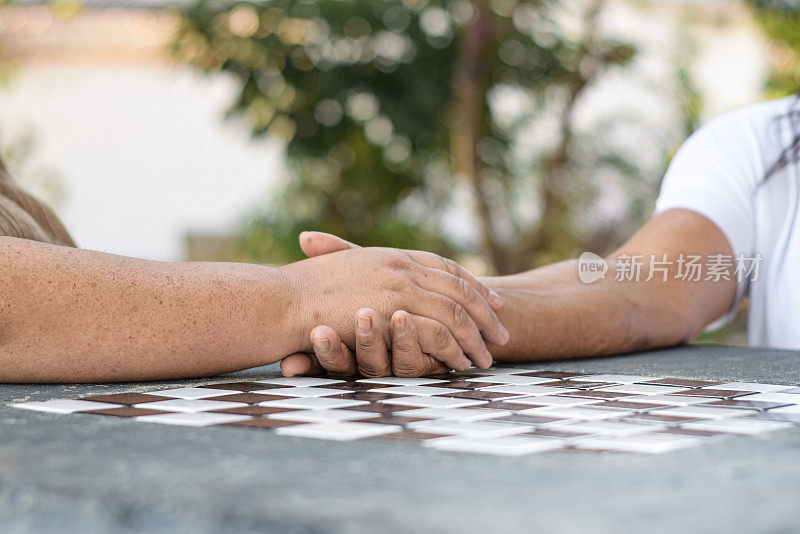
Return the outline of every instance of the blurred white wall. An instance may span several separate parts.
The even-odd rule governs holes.
[[[54,168],[66,195],[55,207],[81,247],[153,259],[171,260],[182,259],[184,233],[192,231],[230,232],[243,222],[248,212],[264,202],[282,170],[279,144],[251,141],[245,125],[223,121],[225,108],[235,95],[234,82],[221,75],[205,77],[187,69],[131,64],[126,66],[39,63],[21,69],[0,99],[0,123],[5,138],[19,132],[34,131],[37,143],[34,157],[44,165]]]

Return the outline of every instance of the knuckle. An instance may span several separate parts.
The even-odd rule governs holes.
[[[371,363],[359,363],[358,368],[359,374],[365,377],[370,378],[378,378],[387,376],[391,375],[391,369],[387,367],[382,367],[370,364]]]
[[[406,277],[402,276],[396,276],[391,278],[388,284],[388,289],[395,293],[404,293],[410,290],[411,286],[410,281]]]
[[[408,271],[414,268],[415,263],[407,253],[401,252],[393,251],[387,253],[387,261],[391,269],[397,271]]]
[[[468,323],[468,317],[466,312],[464,308],[459,304],[455,303],[452,308],[452,315],[455,325],[462,327],[466,326]]]
[[[442,325],[438,325],[433,332],[433,336],[432,340],[433,346],[440,350],[442,350],[448,347],[450,343],[450,333],[448,329]]]
[[[459,275],[461,269],[459,265],[454,261],[448,258],[441,257],[444,269],[449,273],[453,275]]]
[[[395,376],[408,378],[420,376],[424,374],[424,370],[418,366],[413,364],[413,362],[408,362],[403,361],[399,362],[393,362],[392,369]]]
[[[401,272],[408,269],[408,264],[403,258],[396,255],[390,255],[385,258],[385,263],[389,270]]]
[[[365,351],[370,352],[374,351],[377,345],[375,341],[372,336],[364,335],[357,335],[355,345],[357,351]]]
[[[413,344],[411,340],[404,336],[392,335],[392,350],[395,356],[401,355],[412,350]]]
[[[468,301],[472,301],[474,297],[471,286],[463,278],[457,277],[455,278],[458,292],[463,298]]]

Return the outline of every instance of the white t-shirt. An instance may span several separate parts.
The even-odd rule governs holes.
[[[726,314],[709,325],[709,329],[722,326],[734,316],[742,298],[749,296],[748,340],[750,345],[800,349],[800,164],[796,155],[786,152],[800,132],[800,98],[795,96],[762,103],[722,115],[701,128],[691,136],[676,154],[665,176],[656,205],[656,214],[675,207],[689,209],[703,215],[715,223],[728,238],[735,257],[751,259],[749,269],[758,263],[757,278],[744,277],[739,281],[736,302]],[[778,170],[770,172],[782,156],[789,162]]]

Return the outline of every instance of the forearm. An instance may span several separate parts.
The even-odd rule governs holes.
[[[495,359],[503,361],[525,361],[605,355],[669,346],[689,341],[697,334],[698,321],[681,312],[679,303],[667,297],[669,289],[657,286],[661,281],[639,282],[618,282],[611,276],[593,284],[583,284],[578,278],[576,261],[568,261],[512,276],[486,278],[482,280],[501,295],[504,303],[498,315],[511,334],[510,342],[504,347],[489,347]]]
[[[497,313],[512,335],[507,346],[490,349],[496,358],[514,361],[604,355],[663,347],[692,341],[705,325],[722,315],[734,303],[737,287],[732,266],[727,267],[722,278],[703,276],[695,279],[681,275],[681,258],[696,256],[707,261],[716,255],[731,257],[733,253],[726,237],[709,219],[692,211],[675,209],[653,217],[619,249],[606,258],[608,269],[606,277],[589,285],[579,281],[577,261],[568,261],[512,276],[484,279],[485,283],[500,293],[504,300],[503,308]],[[631,265],[631,258],[639,257],[641,274],[624,281],[617,280],[618,260],[627,255],[626,264]],[[659,273],[653,276],[650,267],[658,261]]]
[[[3,237],[0,241],[0,266],[3,272],[0,293],[0,382],[65,382],[141,380],[210,375],[274,362],[308,343],[300,329],[292,324],[292,295],[281,270],[256,265],[219,263],[169,263],[148,261]]]

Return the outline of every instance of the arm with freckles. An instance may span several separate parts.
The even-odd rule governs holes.
[[[465,348],[457,365],[468,366],[466,352],[477,365],[488,366],[491,361],[483,338],[502,344],[508,337],[486,298],[493,300],[489,291],[474,280],[465,280],[438,267],[428,256],[415,258],[395,249],[361,249],[341,251],[275,268],[250,264],[157,262],[3,236],[0,240],[0,361],[0,382],[70,382],[147,380],[210,375],[272,363],[295,351],[312,350],[308,332],[325,316],[351,347],[357,342],[351,319],[361,305],[368,302],[376,318],[386,322],[397,309],[406,309],[422,317],[438,317],[448,331]],[[377,333],[388,337],[388,326]]]

